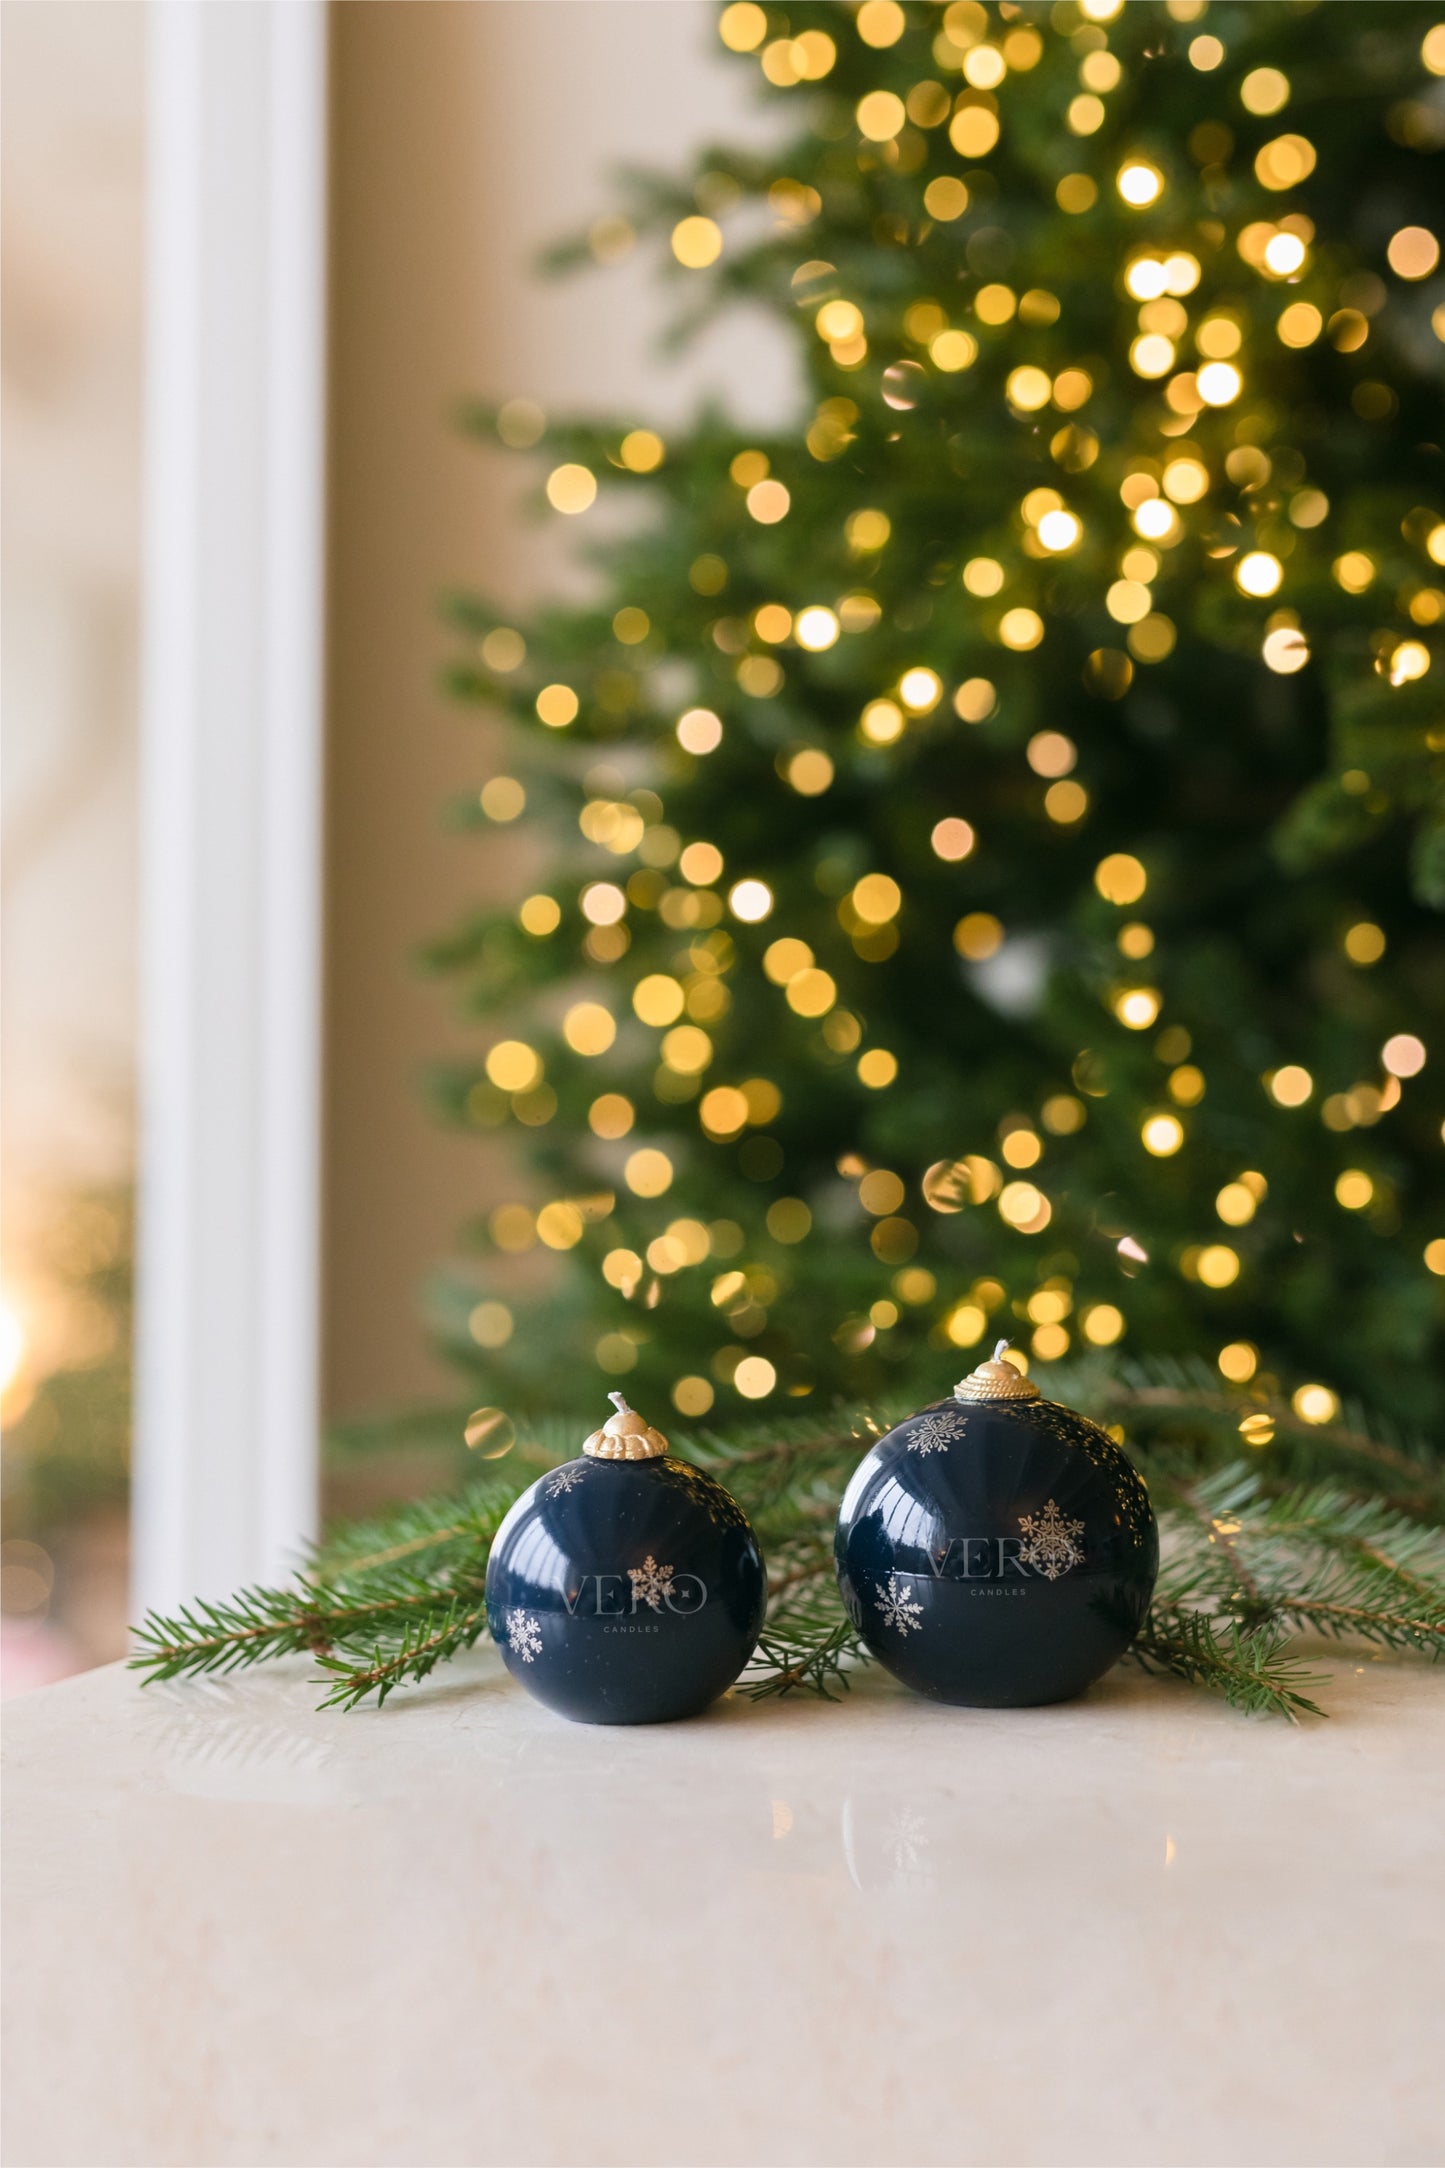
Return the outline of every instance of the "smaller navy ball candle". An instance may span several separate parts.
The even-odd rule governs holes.
[[[992,1357],[958,1385],[953,1397],[904,1420],[875,1444],[853,1474],[840,1508],[835,1547],[837,1572],[848,1613],[871,1653],[903,1683],[935,1699],[963,1705],[1005,1707],[1061,1701],[1081,1693],[1123,1654],[1141,1626],[1159,1565],[1157,1529],[1144,1484],[1125,1455],[1091,1420],[1049,1401],[1005,1357],[1002,1341]]]
[[[497,1533],[488,1564],[486,1595],[489,1629],[511,1674],[548,1707],[573,1720],[598,1723],[650,1723],[696,1715],[734,1683],[752,1654],[762,1625],[766,1596],[765,1568],[748,1520],[729,1492],[707,1474],[670,1455],[667,1440],[613,1392],[616,1413],[584,1444],[583,1456],[544,1475],[515,1502]]]

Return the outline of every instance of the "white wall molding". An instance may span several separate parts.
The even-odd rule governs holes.
[[[151,0],[150,19],[145,645],[142,679],[142,1113],[134,1517],[135,1603],[167,1605],[284,1572],[314,1529],[316,1516],[322,816],[326,208],[326,18],[324,0]]]

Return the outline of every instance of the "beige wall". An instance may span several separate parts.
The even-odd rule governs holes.
[[[435,1390],[445,1375],[428,1355],[417,1316],[420,1284],[450,1249],[459,1219],[489,1201],[505,1164],[431,1125],[416,1091],[425,1061],[464,1046],[443,991],[419,978],[408,957],[480,896],[510,893],[526,842],[449,838],[441,823],[447,795],[476,787],[496,743],[489,726],[445,703],[435,685],[448,646],[434,609],[443,587],[470,582],[511,600],[560,575],[557,539],[519,524],[512,466],[468,447],[450,430],[448,406],[464,392],[675,418],[704,386],[727,392],[740,412],[764,418],[788,401],[787,363],[758,326],[740,325],[664,372],[649,350],[661,314],[642,256],[545,288],[530,267],[540,245],[611,208],[606,173],[622,160],[667,166],[703,140],[765,135],[768,124],[716,49],[713,7],[688,0],[341,0],[333,9],[333,240],[328,1017],[325,1403],[338,1416]]]
[[[41,1369],[71,1352],[71,1317],[44,1260],[61,1198],[130,1177],[135,1043],[136,650],[138,614],[144,148],[144,10],[126,0],[7,0],[0,14],[3,43],[3,439],[3,867],[5,1287]]]

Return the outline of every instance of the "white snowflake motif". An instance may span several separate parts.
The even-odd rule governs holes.
[[[879,1595],[877,1599],[883,1626],[896,1629],[905,1636],[909,1631],[919,1629],[921,1618],[921,1606],[912,1599],[906,1587],[900,1585],[899,1576],[890,1575],[887,1591]]]
[[[654,1612],[661,1609],[663,1599],[674,1593],[673,1570],[670,1565],[659,1566],[650,1553],[641,1568],[628,1569],[632,1587],[634,1610],[639,1602],[646,1603]]]
[[[1084,1522],[1060,1514],[1055,1502],[1051,1498],[1039,1515],[1020,1515],[1019,1528],[1025,1540],[1019,1554],[1021,1563],[1032,1567],[1052,1581],[1083,1562],[1084,1552],[1078,1540],[1083,1534]]]
[[[565,1466],[548,1480],[545,1486],[548,1498],[554,1498],[567,1494],[581,1482],[587,1471],[584,1465]]]
[[[527,1611],[513,1610],[508,1614],[507,1625],[508,1643],[512,1652],[520,1656],[524,1662],[530,1663],[542,1651],[542,1640],[538,1623]]]
[[[892,1817],[886,1839],[893,1866],[900,1871],[917,1870],[923,1863],[929,1844],[926,1820],[910,1806],[904,1804]]]
[[[925,1456],[931,1453],[944,1451],[952,1440],[961,1434],[962,1426],[961,1420],[949,1411],[936,1411],[923,1417],[917,1424],[908,1439],[907,1449]]]

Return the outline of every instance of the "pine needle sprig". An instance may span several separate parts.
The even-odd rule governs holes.
[[[289,1655],[311,1654],[327,1669],[348,1677],[380,1671],[395,1684],[402,1676],[424,1677],[439,1658],[425,1659],[430,1637],[450,1627],[457,1604],[474,1606],[484,1587],[490,1545],[511,1500],[511,1487],[402,1507],[392,1519],[344,1534],[322,1548],[311,1568],[280,1589],[247,1588],[226,1601],[196,1600],[169,1619],[151,1611],[137,1628],[130,1665],[152,1680],[228,1672]]]
[[[321,1656],[340,1642],[390,1626],[402,1628],[408,1619],[428,1615],[439,1601],[436,1585],[421,1580],[395,1586],[389,1594],[366,1599],[300,1579],[282,1589],[249,1588],[222,1602],[197,1600],[168,1619],[151,1611],[134,1631],[138,1647],[130,1659],[131,1668],[146,1672],[149,1680],[228,1672],[300,1652]]]
[[[317,1658],[324,1670],[335,1675],[335,1682],[319,1706],[350,1709],[374,1694],[379,1707],[402,1682],[420,1683],[439,1665],[473,1646],[486,1628],[484,1581],[467,1595],[455,1594],[441,1608],[434,1601],[430,1613],[407,1620],[393,1646],[379,1640],[365,1662],[322,1653]]]
[[[833,1701],[850,1687],[849,1673],[869,1660],[867,1652],[844,1610],[826,1557],[804,1576],[799,1576],[773,1605],[742,1687],[749,1699],[784,1697],[799,1690]]]
[[[1445,1530],[1422,1504],[1439,1475],[1426,1454],[1351,1412],[1346,1423],[1309,1427],[1307,1464],[1327,1471],[1320,1481],[1289,1481],[1294,1451],[1238,1454],[1240,1414],[1259,1404],[1247,1396],[1223,1396],[1205,1368],[1171,1364],[1119,1377],[1084,1367],[1066,1397],[1143,1422],[1144,1443],[1130,1449],[1149,1483],[1161,1524],[1164,1560],[1153,1606],[1133,1652],[1139,1663],[1217,1693],[1239,1709],[1297,1717],[1317,1710],[1296,1640],[1304,1632],[1437,1657],[1445,1653]],[[426,1676],[483,1635],[489,1548],[525,1473],[474,1478],[459,1494],[415,1502],[328,1536],[303,1573],[283,1589],[250,1588],[225,1602],[195,1602],[170,1620],[151,1613],[138,1630],[132,1664],[153,1679],[225,1672],[289,1654],[313,1655],[329,1682],[324,1706],[350,1708]],[[687,1455],[727,1481],[752,1520],[769,1565],[768,1619],[742,1690],[755,1698],[806,1692],[835,1699],[869,1655],[843,1611],[833,1572],[832,1537],[840,1496],[862,1452],[902,1411],[876,1406],[787,1423],[756,1423],[679,1440]],[[565,1455],[562,1433],[540,1428],[514,1461],[529,1465]],[[1365,1472],[1361,1445],[1383,1446],[1396,1481],[1382,1498]]]
[[[1325,1683],[1291,1648],[1287,1632],[1251,1630],[1180,1606],[1155,1604],[1131,1649],[1131,1657],[1149,1672],[1167,1674],[1221,1695],[1232,1707],[1249,1714],[1276,1714],[1295,1722],[1303,1714],[1326,1714],[1308,1692]]]
[[[484,1559],[499,1518],[524,1486],[512,1480],[482,1481],[469,1485],[459,1496],[444,1494],[402,1504],[382,1516],[340,1526],[327,1534],[308,1563],[308,1574],[320,1581],[353,1583],[407,1561],[426,1562],[433,1572],[479,1548]]]

